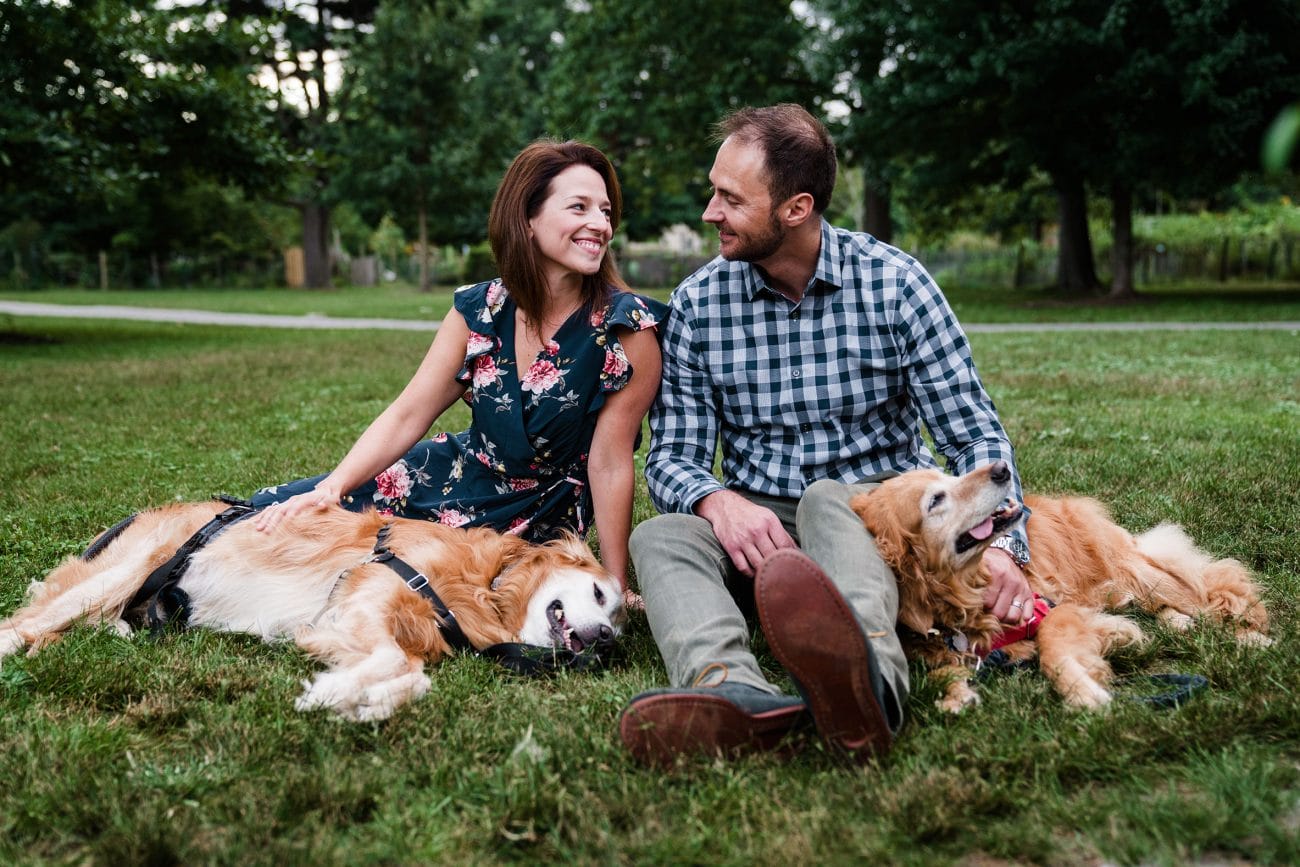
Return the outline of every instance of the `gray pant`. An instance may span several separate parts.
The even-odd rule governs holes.
[[[736,570],[705,519],[687,514],[664,514],[640,523],[631,534],[630,550],[650,626],[673,686],[691,686],[711,664],[726,665],[728,682],[745,683],[771,693],[780,692],[762,674],[748,643],[749,630],[742,607],[752,599],[752,581]],[[850,605],[869,643],[888,695],[879,697],[893,728],[901,724],[901,708],[908,691],[907,664],[895,631],[898,606],[897,580],[847,501],[853,496],[873,489],[878,483],[844,484],[824,479],[810,486],[801,499],[773,498],[741,491],[748,500],[774,511],[805,553],[821,566]]]

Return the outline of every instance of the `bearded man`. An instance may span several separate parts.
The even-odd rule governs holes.
[[[681,755],[777,748],[809,717],[829,745],[861,762],[886,752],[902,722],[908,687],[907,665],[896,632],[898,585],[847,501],[892,474],[937,464],[921,435],[923,425],[951,471],[962,473],[1000,459],[1014,467],[1013,450],[972,362],[966,338],[934,280],[914,258],[865,234],[834,228],[824,218],[837,175],[835,148],[824,126],[799,105],[787,104],[734,112],[716,126],[719,148],[709,176],[713,191],[702,219],[717,228],[721,255],[676,287],[663,340],[663,381],[649,420],[653,436],[646,472],[651,497],[662,514],[637,526],[629,544],[651,628],[672,686],[639,694],[622,710],[619,735],[638,760],[665,765]],[[986,552],[994,577],[985,604],[1007,624],[1018,624],[1033,611],[1023,571],[1029,552],[1022,522],[1003,547]],[[747,614],[756,615],[772,653],[791,675],[801,696],[784,694],[766,678],[750,648]],[[712,473],[719,440],[722,448],[722,481]]]

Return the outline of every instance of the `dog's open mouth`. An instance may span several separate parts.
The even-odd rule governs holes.
[[[547,616],[553,643],[556,647],[563,647],[575,653],[580,652],[584,649],[585,644],[566,620],[562,602],[557,599],[550,604],[547,609]]]
[[[975,526],[959,535],[956,540],[955,547],[958,554],[964,553],[979,544],[994,538],[1020,517],[1022,506],[1012,499],[1003,503],[989,516]]]

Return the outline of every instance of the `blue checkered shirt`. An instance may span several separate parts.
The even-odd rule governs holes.
[[[798,498],[813,481],[826,478],[852,483],[882,472],[937,466],[921,434],[922,422],[951,471],[962,473],[1001,458],[1014,467],[1013,449],[974,368],[966,338],[945,298],[924,268],[911,257],[864,234],[834,228],[822,220],[820,261],[802,300],[794,303],[767,285],[761,271],[751,264],[717,258],[686,279],[672,294],[670,315],[663,331],[663,382],[650,416],[652,443],[646,471],[650,494],[661,512],[691,512],[699,499],[724,487],[772,496]],[[712,473],[719,436],[723,445],[722,482]],[[1014,532],[1024,542],[1023,525]]]

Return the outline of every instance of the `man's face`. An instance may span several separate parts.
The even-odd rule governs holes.
[[[728,260],[760,262],[774,255],[785,239],[786,230],[775,214],[768,188],[763,152],[758,144],[738,141],[730,136],[721,144],[709,177],[714,192],[701,218],[718,229],[721,255]]]

